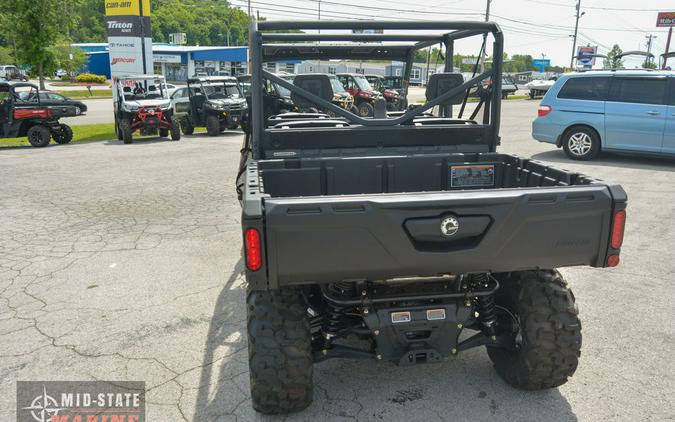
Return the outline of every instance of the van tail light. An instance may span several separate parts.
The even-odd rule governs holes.
[[[551,106],[547,105],[540,105],[538,109],[538,116],[541,117],[545,116],[551,112],[553,110]]]
[[[624,233],[626,217],[626,213],[625,210],[620,210],[615,213],[613,219],[611,237],[610,246],[614,249],[619,249],[623,242]]]
[[[619,255],[611,255],[607,258],[607,262],[606,266],[609,267],[614,267],[618,266],[620,262],[620,258]]]
[[[262,258],[260,232],[254,228],[250,228],[245,231],[245,245],[246,265],[249,270],[256,271],[260,269],[262,265]]]

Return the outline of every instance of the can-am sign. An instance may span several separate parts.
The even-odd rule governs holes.
[[[656,26],[659,27],[674,27],[675,25],[675,12],[659,12],[657,16],[657,22]]]

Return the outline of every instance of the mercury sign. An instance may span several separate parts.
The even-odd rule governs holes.
[[[153,69],[153,61],[150,16],[150,0],[105,0],[106,27],[108,39],[111,74],[113,79],[117,76],[132,74],[151,74]]]

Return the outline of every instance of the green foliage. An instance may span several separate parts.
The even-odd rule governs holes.
[[[657,68],[657,64],[653,61],[649,59],[648,59],[643,62],[642,67],[646,69],[655,69]]]
[[[40,77],[41,88],[44,88],[43,74],[52,73],[57,64],[54,47],[63,36],[60,25],[64,22],[61,11],[62,4],[60,0],[14,0],[10,2],[4,1],[0,2],[0,15],[4,16],[3,23],[3,30],[6,37],[11,37],[16,46],[17,56],[17,62],[30,65]]]
[[[99,75],[88,73],[83,73],[78,75],[75,79],[77,82],[84,83],[97,83],[101,84],[106,82],[106,77],[103,75]]]
[[[616,57],[623,52],[618,44],[614,44],[610,52],[607,54],[608,58],[603,60],[603,64],[605,68],[615,69],[623,67],[623,62],[620,58]]]
[[[58,68],[64,70],[70,74],[71,73],[76,72],[83,68],[87,60],[87,58],[83,50],[77,47],[74,47],[68,44],[62,44],[54,47],[54,54],[56,62]]]
[[[14,60],[13,53],[12,49],[8,47],[4,47],[0,46],[0,64],[14,64]]]
[[[152,5],[152,12],[151,19],[152,23],[153,41],[158,42],[169,42],[169,33],[186,32],[189,45],[227,45],[229,40],[229,45],[247,45],[247,40],[249,19],[246,13],[237,8],[227,7],[222,1],[212,0],[153,0]]]

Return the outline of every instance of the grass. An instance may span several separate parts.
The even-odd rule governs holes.
[[[70,127],[73,129],[73,142],[95,141],[106,140],[112,140],[116,139],[113,123],[104,123],[100,124],[76,125]],[[0,147],[29,146],[30,144],[26,137],[21,138],[14,138],[0,139]]]
[[[84,89],[82,90],[71,90],[55,91],[69,98],[74,99],[87,99],[108,98],[112,98],[112,91],[109,89],[98,89],[100,90],[92,89],[90,94],[89,90]]]
[[[83,88],[86,84],[78,82],[64,81],[55,81],[49,80],[49,84],[53,86],[83,86]],[[92,88],[93,87],[108,87],[110,86],[106,83],[91,83]]]

